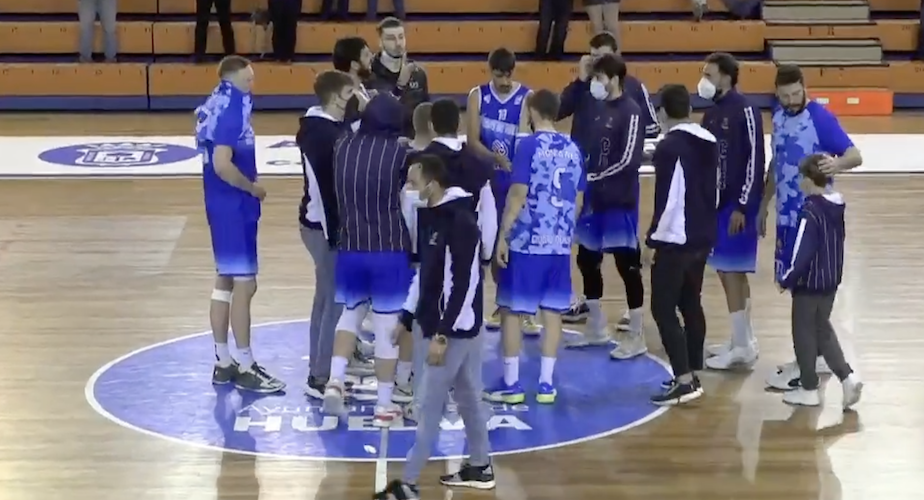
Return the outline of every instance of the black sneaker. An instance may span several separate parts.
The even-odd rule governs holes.
[[[670,389],[673,385],[677,383],[675,379],[669,379],[662,382],[659,386],[665,391]],[[699,377],[694,375],[693,380],[694,386],[701,389],[701,383]]]
[[[687,384],[676,382],[668,389],[664,393],[653,396],[650,399],[653,404],[660,406],[670,406],[682,404],[696,399],[703,395],[702,389],[698,387],[696,381]]]
[[[212,380],[212,384],[217,385],[225,385],[234,381],[239,371],[239,367],[236,362],[232,362],[230,365],[226,366],[215,365],[213,369]]]
[[[268,394],[282,391],[285,388],[286,384],[280,380],[270,375],[258,364],[254,363],[248,371],[240,370],[235,378],[235,386],[239,389],[264,394]]]
[[[589,315],[589,308],[585,302],[583,300],[573,303],[568,311],[562,314],[562,321],[567,324],[573,324],[585,322]]]
[[[466,487],[483,490],[495,489],[495,478],[492,465],[490,464],[483,466],[474,466],[467,463],[463,463],[459,471],[454,474],[444,475],[440,477],[440,483],[446,486]]]
[[[304,387],[304,391],[307,396],[316,399],[323,399],[327,381],[326,379],[322,379],[314,376],[309,376]]]
[[[393,480],[387,485],[385,489],[377,493],[373,496],[373,500],[419,500],[420,496],[418,485],[405,483],[399,480]]]

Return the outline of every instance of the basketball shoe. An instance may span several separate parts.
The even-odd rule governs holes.
[[[285,390],[286,384],[280,380],[268,374],[265,369],[255,362],[248,370],[238,366],[238,372],[234,378],[235,387],[241,390],[264,394],[269,394]]]
[[[212,384],[217,385],[225,385],[233,382],[239,370],[239,365],[235,362],[233,362],[226,366],[220,366],[219,364],[215,364],[212,376]]]
[[[465,462],[462,465],[457,473],[440,476],[440,484],[452,487],[465,487],[483,490],[487,490],[494,489],[496,485],[494,472],[491,464],[483,466],[474,466]]]

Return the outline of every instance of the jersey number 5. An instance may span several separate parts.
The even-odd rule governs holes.
[[[561,208],[564,206],[564,202],[561,198],[562,184],[561,177],[565,170],[564,168],[559,168],[554,170],[552,176],[552,191],[550,194],[550,201],[551,205],[557,208]]]

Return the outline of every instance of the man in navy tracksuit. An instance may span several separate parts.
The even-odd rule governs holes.
[[[582,57],[579,69],[579,77],[569,84],[561,93],[561,103],[558,119],[561,120],[573,115],[571,137],[583,151],[586,159],[598,139],[593,129],[595,121],[604,107],[603,103],[593,97],[590,91],[592,78],[592,66],[595,61],[604,55],[617,53],[617,42],[611,34],[603,32],[596,35],[590,40],[590,55]],[[602,274],[600,268],[603,258],[603,253],[583,246],[580,253],[579,266],[583,279],[584,300],[574,300],[574,305],[563,317],[564,321],[573,323],[582,321],[589,318],[591,330],[598,330],[606,324],[599,301],[603,293]],[[643,83],[630,75],[626,75],[622,82],[622,93],[636,103],[640,109],[640,126],[644,137],[651,138],[657,137],[660,131],[655,110],[647,90]],[[617,326],[621,331],[629,330],[629,312],[627,311]]]
[[[800,369],[799,387],[783,395],[783,401],[793,405],[817,406],[821,403],[816,365],[817,355],[821,354],[832,371],[842,383],[844,408],[848,409],[859,401],[863,384],[846,361],[835,332],[829,319],[843,274],[845,230],[845,204],[842,196],[829,188],[830,178],[821,171],[820,166],[826,155],[814,154],[803,159],[800,165],[800,188],[805,198],[799,217],[797,234],[789,267],[783,274],[779,286],[781,290],[790,290],[792,295],[792,334],[795,353]]]
[[[708,348],[711,357],[705,361],[709,369],[725,370],[738,366],[751,366],[757,359],[758,351],[750,320],[750,294],[748,274],[756,272],[758,243],[758,215],[763,192],[762,181],[765,169],[765,153],[760,110],[736,89],[739,73],[739,63],[728,53],[714,53],[707,58],[698,87],[698,95],[715,103],[704,113],[702,125],[717,138],[719,150],[719,222],[717,240],[708,264],[717,271],[724,290],[731,321],[731,339],[728,343]]]

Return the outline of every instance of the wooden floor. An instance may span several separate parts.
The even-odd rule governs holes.
[[[208,329],[207,308],[213,270],[199,180],[13,180],[0,182],[0,380],[3,408],[0,414],[0,500],[350,500],[370,497],[375,473],[374,464],[272,459],[206,450],[139,434],[104,419],[87,404],[83,389],[92,373],[115,358],[155,342]],[[791,359],[788,300],[773,287],[771,242],[762,243],[760,272],[752,278],[754,326],[761,343],[761,358],[753,373],[709,373],[703,378],[707,396],[691,408],[672,409],[657,419],[616,435],[565,447],[496,458],[499,486],[491,493],[456,492],[452,498],[520,500],[596,499],[907,500],[919,498],[924,485],[924,375],[916,365],[923,359],[924,243],[920,220],[924,205],[924,176],[856,176],[837,181],[848,202],[848,251],[845,281],[835,310],[835,325],[847,345],[848,357],[868,385],[856,413],[841,414],[838,381],[826,382],[828,402],[822,410],[792,410],[763,388],[763,379],[777,364]],[[270,179],[262,222],[260,291],[255,302],[256,323],[308,317],[313,289],[311,262],[298,237],[296,216],[301,180]],[[116,133],[188,134],[191,116],[9,116],[5,116],[0,135],[76,135]],[[730,331],[722,293],[714,276],[709,275],[704,293],[711,341],[723,340]],[[922,132],[924,120],[905,118],[851,121],[856,131]],[[614,322],[623,309],[619,278],[611,265],[606,267],[607,311]],[[295,119],[290,115],[269,115],[256,121],[260,133],[290,133]],[[445,465],[435,461],[423,476],[424,498],[450,498],[434,481]],[[662,354],[653,322],[646,320],[648,343],[654,353]],[[157,380],[160,372],[154,367],[141,377]],[[398,475],[402,464],[392,463],[388,473]],[[890,158],[866,158],[866,162],[887,162]],[[170,405],[173,401],[149,401],[150,405]],[[644,194],[650,197],[651,183],[646,179]]]

